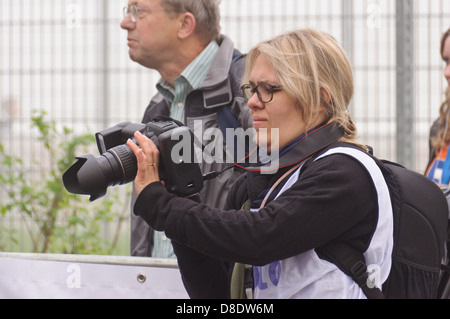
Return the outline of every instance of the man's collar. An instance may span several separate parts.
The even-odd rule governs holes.
[[[186,81],[190,85],[193,90],[199,88],[208,73],[212,63],[219,50],[219,46],[216,41],[212,41],[190,64],[180,75],[175,81],[175,83],[178,81]],[[170,100],[173,100],[173,96],[175,95],[175,89],[166,81],[161,77],[157,84],[157,88],[160,93]]]

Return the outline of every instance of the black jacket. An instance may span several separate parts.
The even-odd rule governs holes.
[[[221,107],[229,107],[239,126],[245,129],[252,127],[252,120],[249,110],[240,90],[244,59],[234,47],[233,43],[228,37],[223,36],[220,41],[220,48],[203,83],[200,88],[189,93],[185,102],[185,123],[193,132],[195,121],[202,121],[203,130],[210,128],[220,128],[217,113]],[[224,208],[227,192],[242,172],[239,168],[227,171],[218,178],[210,181],[206,181],[201,194],[202,202],[214,207]],[[138,216],[131,214],[131,235],[130,252],[132,256],[151,256],[151,251],[153,244],[153,230]],[[151,101],[144,114],[142,122],[146,123],[161,115],[170,116],[170,104],[159,92]],[[199,164],[203,174],[222,170],[230,164],[216,162],[209,164],[203,161]],[[135,195],[133,190],[131,205],[131,210],[133,209]],[[226,147],[224,142],[224,155]]]
[[[231,270],[235,262],[253,265],[265,265],[273,261],[285,259],[333,242],[343,242],[363,251],[367,248],[377,225],[378,212],[377,195],[372,179],[364,167],[356,160],[341,154],[334,154],[320,159],[308,165],[296,183],[276,200],[270,202],[258,212],[240,210],[242,202],[247,198],[254,200],[282,174],[289,168],[280,169],[276,175],[263,175],[253,172],[249,172],[240,178],[230,191],[225,211],[209,207],[184,198],[179,198],[167,192],[161,183],[151,183],[141,194],[136,201],[135,212],[157,230],[164,230],[166,234],[173,242],[184,284],[191,298],[228,298]]]

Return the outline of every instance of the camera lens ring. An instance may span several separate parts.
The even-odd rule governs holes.
[[[119,163],[122,170],[122,175],[124,178],[125,180],[126,172],[125,174],[125,169],[122,162],[120,157],[116,152],[114,149],[110,149],[109,151],[116,159],[118,163]]]
[[[117,173],[121,173],[120,179],[122,184],[130,182],[136,177],[137,171],[137,160],[134,154],[128,146],[124,145],[120,145],[107,151],[114,157],[114,158],[117,163]]]

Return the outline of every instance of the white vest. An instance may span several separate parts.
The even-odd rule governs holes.
[[[366,297],[359,286],[332,263],[319,258],[313,249],[298,255],[260,267],[253,265],[254,281],[254,298],[273,299],[279,298],[284,299],[291,298],[314,299],[357,299]],[[381,171],[373,159],[363,152],[352,148],[340,147],[331,149],[317,158],[322,158],[329,155],[338,153],[350,155],[362,163],[369,173],[373,180],[378,196],[379,216],[377,226],[368,249],[364,254],[371,278],[379,288],[387,280],[391,267],[391,257],[393,246],[393,212],[388,188]],[[292,186],[299,179],[301,166],[291,176],[279,193],[277,197]]]

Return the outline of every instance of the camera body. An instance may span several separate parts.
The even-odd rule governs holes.
[[[160,159],[159,174],[169,191],[179,196],[190,196],[200,192],[203,187],[203,176],[195,157],[194,144],[194,134],[185,126],[169,118],[156,118],[147,124],[141,124],[128,122],[120,123],[115,126],[96,133],[97,146],[101,155],[96,158],[90,154],[77,157],[78,161],[64,173],[63,180],[65,187],[70,193],[89,195],[92,202],[106,194],[107,187],[126,184],[134,180],[137,173],[137,161],[135,155],[125,143],[130,138],[136,143],[133,137],[135,132],[139,131],[154,142],[160,152]],[[189,138],[189,141],[181,141],[191,148],[188,156],[174,153],[174,149],[180,141],[176,138]]]

